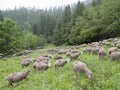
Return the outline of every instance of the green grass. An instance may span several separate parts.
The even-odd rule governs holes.
[[[15,72],[22,71],[26,70],[26,68],[21,68],[21,65],[22,59],[18,57],[13,57],[9,58],[5,61],[6,60],[0,60],[0,90],[120,90],[120,62],[110,62],[108,57],[106,57],[102,60],[99,60],[97,55],[94,55],[92,56],[88,54],[81,54],[78,59],[79,60],[85,62],[90,69],[91,69],[93,73],[93,77],[91,80],[87,78],[84,74],[80,74],[79,76],[76,76],[73,71],[73,67],[72,63],[74,62],[71,62],[65,65],[64,68],[60,68],[59,70],[55,72],[54,67],[54,60],[52,60],[50,61],[52,65],[51,66],[48,70],[43,73],[44,72],[38,72],[37,75],[34,71],[32,64],[28,67],[29,69],[30,67],[31,71],[26,80],[20,81],[22,82],[15,83],[13,87],[12,86],[8,87],[8,82],[6,79],[7,75],[8,75]],[[33,51],[33,53],[31,55],[34,59],[37,55],[37,53],[41,53],[40,49],[35,51]]]

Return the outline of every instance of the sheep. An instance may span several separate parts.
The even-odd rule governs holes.
[[[60,67],[64,67],[65,64],[69,62],[69,60],[64,60],[60,59],[62,60],[57,60],[54,65],[55,66],[55,70],[56,70]]]
[[[41,56],[46,57],[49,59],[52,59],[52,56],[47,54],[45,54]]]
[[[115,47],[120,48],[120,42],[115,45],[117,46]]]
[[[75,50],[71,50],[71,53],[78,53],[80,51]]]
[[[39,62],[45,60],[50,60],[50,58],[48,57],[40,56],[36,58],[36,60],[35,58],[33,62]]]
[[[30,71],[30,69],[28,69],[24,72],[18,72],[11,74],[7,76],[7,79],[9,83],[8,86],[12,85],[10,86],[12,86],[14,82],[15,83],[21,81],[22,81],[24,78],[25,80],[28,75]]]
[[[71,52],[69,50],[67,53],[66,51],[66,56],[70,56]]]
[[[42,62],[38,62],[40,63],[36,63],[35,62],[34,67],[36,73],[40,70],[44,71],[48,69],[50,67],[50,63],[47,64]]]
[[[56,53],[60,54],[63,54],[63,50],[60,50]]]
[[[26,66],[26,67],[32,63],[32,59],[31,58],[27,58],[21,63],[22,67]]]
[[[76,74],[79,73],[85,73],[88,78],[91,79],[92,77],[92,72],[86,65],[86,64],[80,61],[75,61],[73,64],[73,69]]]
[[[92,47],[91,50],[91,55],[92,55],[99,52],[100,47]]]
[[[63,59],[63,57],[61,56],[55,56],[54,59],[55,60]]]
[[[113,42],[118,42],[119,41],[116,37],[115,39],[114,37]]]
[[[112,52],[110,55],[110,60],[112,61],[116,60],[120,60],[120,52]]]
[[[110,42],[107,41],[103,43],[103,45],[110,46]]]
[[[85,53],[91,53],[91,48],[86,48],[82,51]]]
[[[79,57],[80,53],[71,53],[70,56],[71,60],[76,59]]]
[[[100,59],[105,56],[106,56],[106,50],[103,48],[101,48],[98,53],[99,57],[99,59]]]
[[[117,51],[119,49],[116,47],[111,47],[113,48],[109,48],[108,51],[108,55],[109,55],[113,52]]]

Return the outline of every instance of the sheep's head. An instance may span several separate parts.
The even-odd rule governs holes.
[[[93,78],[92,77],[92,71],[91,70],[87,70],[86,74],[89,79]]]

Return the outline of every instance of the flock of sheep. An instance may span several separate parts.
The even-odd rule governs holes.
[[[50,60],[55,60],[54,65],[55,71],[59,69],[61,67],[65,67],[63,66],[69,62],[72,62],[73,66],[73,69],[76,74],[81,73],[85,73],[85,74],[90,80],[92,77],[92,72],[87,66],[85,63],[78,60],[77,59],[80,55],[81,54],[87,53],[91,55],[97,54],[99,58],[99,60],[101,60],[105,57],[108,56],[110,59],[110,61],[119,60],[120,60],[120,52],[118,51],[120,47],[120,41],[116,38],[112,38],[101,41],[89,43],[90,44],[82,44],[78,46],[73,46],[66,49],[56,48],[58,49],[50,49],[45,51],[47,52],[38,55],[34,60],[30,57],[26,56],[24,56],[24,60],[21,62],[21,66],[24,67],[26,67],[32,64],[36,74],[37,72],[41,71],[44,71],[48,69],[51,65]],[[11,85],[12,87],[13,83],[21,81],[26,78],[30,71],[30,69],[25,70],[27,71],[22,72],[18,72],[11,74],[7,76],[7,79],[9,83],[8,85]],[[108,46],[109,48],[107,51],[103,46]],[[80,50],[80,48],[85,48],[82,50]],[[68,58],[64,58],[63,55],[66,57]]]

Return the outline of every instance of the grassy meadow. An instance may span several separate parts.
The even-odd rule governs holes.
[[[6,60],[4,60],[0,59],[0,90],[120,90],[120,62],[111,62],[107,56],[104,59],[100,60],[98,59],[98,55],[93,55],[93,56],[89,54],[82,54],[78,57],[77,61],[78,60],[85,62],[90,69],[92,70],[93,74],[93,75],[92,79],[88,79],[84,74],[80,74],[79,76],[75,75],[73,71],[73,62],[68,63],[62,68],[55,72],[54,67],[54,60],[52,59],[50,60],[51,64],[51,66],[47,71],[43,72],[40,72],[40,70],[37,74],[34,72],[33,65],[31,64],[27,67],[31,69],[31,71],[29,75],[28,75],[27,79],[17,83],[14,83],[13,86],[8,87],[8,82],[6,79],[7,76],[12,73],[26,70],[26,67],[22,68],[21,66],[22,58],[18,57],[19,56],[10,57]],[[29,55],[33,58],[37,57],[37,54],[41,52],[41,51],[45,51],[47,49],[37,49],[39,50],[35,50]],[[63,56],[66,58],[66,57],[64,54]]]

